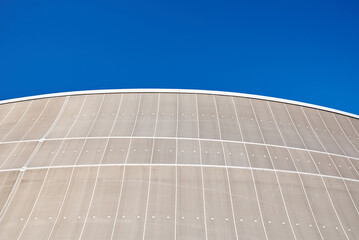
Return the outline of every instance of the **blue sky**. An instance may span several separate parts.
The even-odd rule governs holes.
[[[0,99],[4,99],[57,92],[97,89],[141,88],[175,88],[220,90],[265,95],[311,103],[359,114],[359,2],[345,0],[329,1],[218,1],[209,0],[153,1],[127,0],[110,1],[48,0],[29,1],[15,0],[0,0]]]

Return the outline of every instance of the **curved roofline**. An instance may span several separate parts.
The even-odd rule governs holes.
[[[5,100],[0,101],[0,104],[12,103],[16,102],[46,98],[55,97],[70,96],[77,95],[98,94],[121,93],[179,93],[206,94],[228,96],[243,97],[248,98],[264,100],[285,103],[307,107],[318,109],[335,113],[359,119],[359,115],[354,114],[334,109],[312,104],[296,101],[278,98],[251,94],[240,93],[221,91],[202,90],[188,89],[104,89],[102,90],[92,90],[76,91],[55,93],[31,96],[11,99]]]

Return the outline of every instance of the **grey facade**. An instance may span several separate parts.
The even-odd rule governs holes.
[[[3,102],[0,107],[0,239],[208,239],[359,239],[359,121],[358,116],[320,107],[264,97],[216,92],[168,90],[125,90],[58,94]]]

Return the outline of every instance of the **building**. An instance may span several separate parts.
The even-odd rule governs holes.
[[[273,239],[278,240],[301,239],[359,239],[359,116],[318,106],[273,98],[233,93],[186,90],[103,90],[45,95],[4,101],[0,105],[0,239],[177,239]]]

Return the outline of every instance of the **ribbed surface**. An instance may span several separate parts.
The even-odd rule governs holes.
[[[224,96],[209,94],[171,93],[139,93],[93,94],[47,98],[0,105],[0,239],[355,239],[359,239],[359,120],[348,116],[307,107],[251,98]]]

